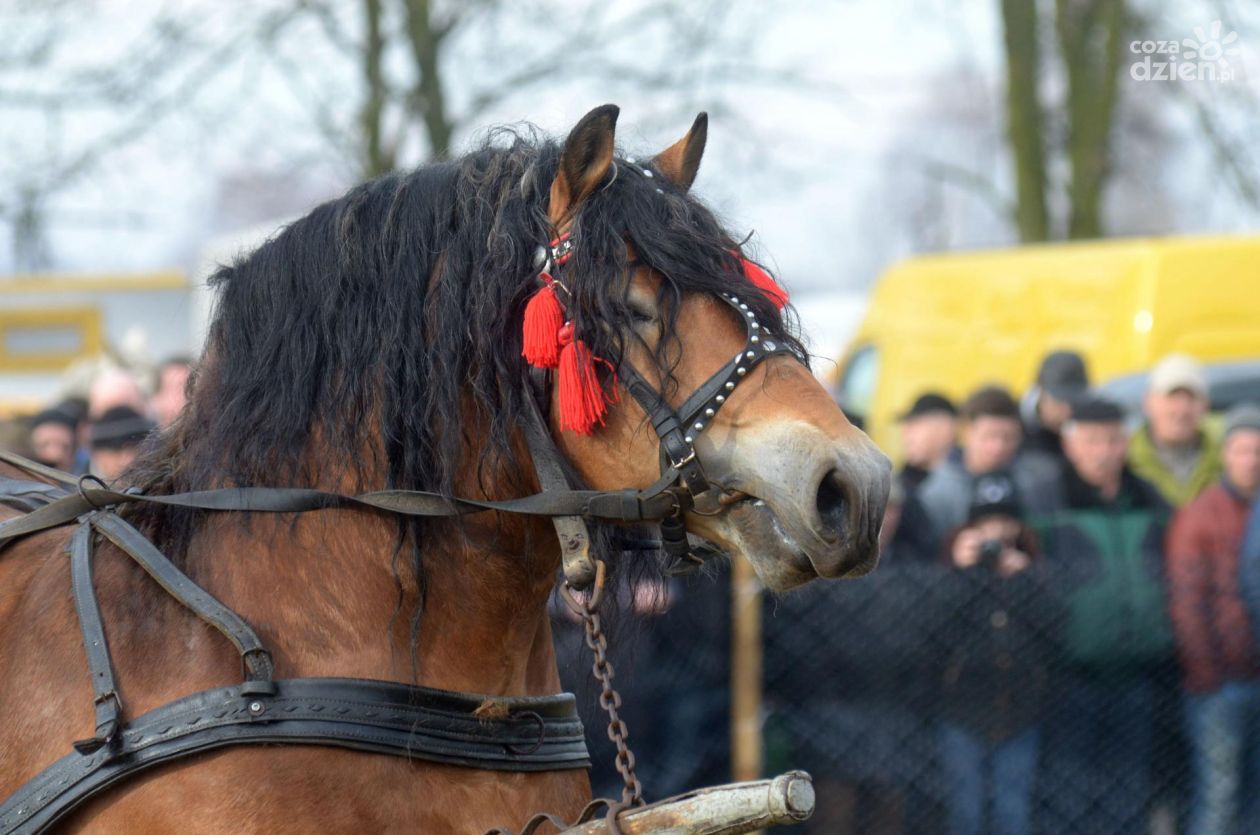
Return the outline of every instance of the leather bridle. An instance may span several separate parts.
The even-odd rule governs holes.
[[[703,563],[703,557],[690,545],[685,526],[685,514],[694,508],[711,515],[720,511],[722,488],[708,479],[696,450],[696,441],[710,426],[739,383],[746,379],[756,365],[774,355],[796,356],[789,346],[765,334],[754,310],[735,293],[723,293],[718,296],[737,313],[747,335],[743,348],[676,407],[625,358],[615,369],[615,377],[641,407],[659,439],[660,479],[641,492],[647,496],[670,496],[674,503],[668,512],[656,521],[660,534],[660,546],[667,559],[665,570],[672,574],[694,573]],[[572,588],[585,589],[594,577],[594,565],[588,552],[565,548],[565,543],[590,542],[582,518],[553,517],[562,547],[562,560],[567,581]],[[533,431],[525,433],[544,490],[569,489],[569,483],[555,476],[564,469],[552,465],[559,454],[548,432]],[[547,275],[564,296],[570,294],[560,272],[574,250],[574,240],[566,233],[539,250],[535,263],[540,276]],[[531,378],[532,397],[527,397],[535,409],[548,402],[549,375],[534,368]],[[532,422],[537,426],[542,420],[535,410]],[[636,260],[626,265],[631,269],[642,264]]]

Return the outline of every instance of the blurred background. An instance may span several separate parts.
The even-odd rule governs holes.
[[[459,154],[503,124],[560,135],[596,104],[619,103],[624,150],[651,153],[676,140],[701,109],[711,114],[709,146],[695,190],[773,267],[790,293],[821,378],[899,467],[883,562],[872,576],[764,600],[754,582],[725,566],[628,590],[618,672],[650,796],[792,767],[813,771],[821,802],[810,832],[1260,833],[1260,655],[1254,635],[1260,588],[1260,532],[1247,533],[1260,467],[1260,93],[1260,4],[1235,0],[838,0],[834,2],[505,0],[259,0],[255,2],[11,0],[0,5],[0,444],[75,471],[117,476],[141,439],[177,415],[212,303],[204,277],[309,209],[364,179]],[[556,613],[566,683],[594,704],[574,626]],[[602,725],[591,711],[592,746],[602,746]]]

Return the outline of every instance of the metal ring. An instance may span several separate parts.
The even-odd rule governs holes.
[[[98,505],[88,497],[85,489],[84,482],[89,480],[93,481],[103,490],[109,490],[108,485],[99,477],[90,473],[80,476],[77,482],[77,488],[79,496],[91,507],[95,510],[99,510],[103,507],[108,507],[108,505]]]
[[[620,813],[636,805],[633,799],[628,799],[624,798],[620,801],[612,802],[608,804],[604,819],[609,835],[624,835],[623,831],[618,820]]]
[[[529,719],[537,723],[538,729],[538,736],[534,743],[526,748],[519,747],[511,743],[504,743],[504,747],[509,753],[523,756],[532,754],[538,751],[544,743],[546,734],[546,728],[544,720],[536,711],[519,711],[514,713],[509,717],[509,721],[515,721],[521,719]]]
[[[591,587],[589,595],[585,601],[579,601],[576,595],[576,591],[567,580],[559,587],[561,595],[575,612],[580,615],[594,614],[602,601],[606,577],[606,566],[603,560],[598,558],[594,560],[596,571],[596,575]]]

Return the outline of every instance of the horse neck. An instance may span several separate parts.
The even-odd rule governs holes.
[[[550,693],[559,690],[547,605],[559,562],[558,548],[544,520],[484,515],[430,526],[423,539],[421,560],[425,591],[417,629],[412,622],[420,597],[409,538],[401,547],[395,518],[357,510],[322,510],[293,518],[256,516],[247,526],[225,517],[196,536],[189,551],[195,577],[257,627],[275,655],[278,676],[343,676],[408,681],[432,687],[497,695]],[[346,485],[324,485],[323,489],[344,489]]]

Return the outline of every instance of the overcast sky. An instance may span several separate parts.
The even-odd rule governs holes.
[[[779,266],[788,285],[797,289],[861,287],[921,238],[913,223],[940,223],[941,217],[914,218],[915,175],[903,161],[941,154],[1006,187],[996,108],[1001,76],[1000,29],[995,0],[852,0],[785,4],[783,14],[758,14],[754,59],[802,71],[843,88],[837,93],[803,93],[764,87],[722,92],[700,83],[686,98],[705,108],[706,94],[736,102],[741,118],[724,120],[718,107],[710,126],[709,151],[695,188],[739,230],[756,229],[763,252]],[[191,265],[221,219],[225,177],[234,182],[311,155],[310,201],[346,186],[345,171],[320,156],[314,128],[305,136],[299,109],[285,104],[293,90],[263,75],[253,80],[245,70],[220,81],[220,108],[248,90],[253,101],[216,137],[217,127],[174,117],[56,199],[50,238],[54,268],[70,271],[123,271]],[[690,124],[685,118],[668,131],[658,124],[660,114],[675,108],[679,96],[670,90],[628,92],[576,86],[539,91],[490,113],[487,122],[530,121],[561,135],[589,108],[611,99],[622,106],[619,140],[629,152],[652,152],[675,140]],[[1174,148],[1175,166],[1148,174],[1165,201],[1168,227],[1188,231],[1256,229],[1260,218],[1224,189],[1205,149],[1181,137]],[[1145,3],[1153,36],[1181,40],[1226,12],[1250,15],[1247,32],[1260,33],[1256,6],[1219,0],[1175,0]],[[116,49],[122,34],[148,3],[97,3],[98,18],[81,39],[83,51]],[[984,222],[985,207],[967,194],[946,194],[938,210],[961,225],[982,230],[973,243],[1000,243],[1005,238],[999,222]],[[1260,101],[1260,41],[1248,34],[1234,60],[1247,76],[1237,89]],[[26,126],[14,120],[0,126],[1,148],[53,140],[16,134]],[[0,273],[12,272],[11,250],[0,238]],[[1175,130],[1192,131],[1169,111],[1168,120]],[[328,79],[327,83],[352,89],[353,79]],[[9,153],[9,164],[21,164],[20,155]],[[93,128],[90,119],[69,130]]]

